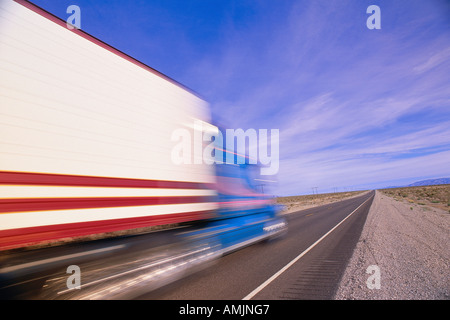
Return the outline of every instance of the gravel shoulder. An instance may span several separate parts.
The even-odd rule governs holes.
[[[347,299],[360,300],[450,300],[450,295],[450,214],[446,211],[439,209],[396,200],[382,193],[377,191],[359,241],[350,260],[335,296],[337,300]],[[375,273],[365,271],[372,265],[378,266],[380,288],[373,288]]]

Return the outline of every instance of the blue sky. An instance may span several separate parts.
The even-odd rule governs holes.
[[[182,83],[198,93],[210,103],[214,118],[231,128],[280,129],[280,170],[270,190],[277,195],[310,194],[315,186],[319,193],[409,184],[417,180],[450,176],[450,2],[443,0],[369,0],[309,0],[305,1],[243,0],[122,1],[74,0],[34,0],[33,2],[65,20],[69,16],[65,9],[73,3],[81,8],[81,29]],[[373,3],[381,8],[381,30],[368,30],[366,8]]]

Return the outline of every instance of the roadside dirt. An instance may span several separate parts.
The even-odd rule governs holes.
[[[282,214],[286,214],[297,211],[331,203],[336,202],[343,200],[352,198],[363,194],[369,191],[355,191],[351,192],[342,192],[338,193],[318,194],[297,196],[279,197],[276,199],[278,204],[282,205],[286,208],[282,212]]]
[[[382,192],[377,191],[359,241],[351,258],[334,299],[379,300],[450,300],[450,213],[446,210],[417,203],[403,196],[393,198]],[[378,276],[376,270],[370,265],[378,269]],[[379,287],[375,286],[378,280]]]

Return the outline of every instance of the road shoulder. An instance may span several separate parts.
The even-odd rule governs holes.
[[[450,224],[450,215],[445,211],[397,201],[377,191],[360,238],[342,278],[334,299],[379,300],[390,299],[413,300],[450,299],[450,257],[448,249]]]

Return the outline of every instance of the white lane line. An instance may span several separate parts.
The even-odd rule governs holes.
[[[242,299],[243,300],[249,300],[251,299],[262,290],[278,277],[285,271],[294,264],[307,253],[312,249],[340,225],[346,220],[372,197],[370,197],[365,201],[347,216],[340,222],[330,230],[314,243],[285,266],[272,276],[263,283]]]

